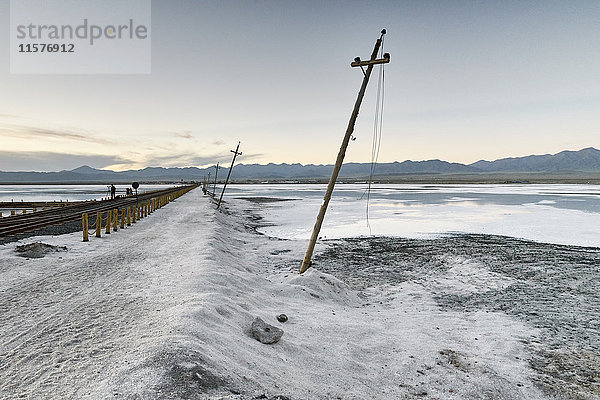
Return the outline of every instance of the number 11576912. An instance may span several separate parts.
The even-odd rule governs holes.
[[[75,48],[74,44],[61,44],[53,43],[55,44],[37,43],[28,43],[26,44],[19,44],[18,48],[20,53],[57,53],[71,53],[75,52]]]

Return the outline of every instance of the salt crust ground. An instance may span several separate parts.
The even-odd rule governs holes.
[[[199,190],[191,192],[129,228],[83,244],[78,234],[31,238],[16,244],[38,241],[68,247],[69,252],[50,254],[41,259],[23,259],[14,253],[15,243],[0,246],[0,398],[155,399],[241,399],[262,398],[319,399],[546,399],[532,383],[524,341],[537,334],[534,328],[500,313],[442,311],[433,300],[432,293],[415,283],[377,287],[361,295],[333,276],[312,269],[301,277],[288,268],[303,256],[305,241],[274,240],[254,233],[242,200],[230,202],[227,214],[218,213]],[[264,345],[243,333],[256,316],[285,330],[282,340],[274,345]],[[439,278],[466,282],[463,290],[483,290],[495,276],[481,273],[469,281],[469,268]],[[290,320],[282,325],[274,316],[286,313]]]

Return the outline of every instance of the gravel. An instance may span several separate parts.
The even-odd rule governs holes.
[[[5,237],[0,237],[0,245],[3,244],[14,242],[31,237],[40,236],[53,236],[65,234],[75,232],[82,232],[82,225],[81,221],[72,221],[59,225],[55,225],[23,233],[21,233]]]

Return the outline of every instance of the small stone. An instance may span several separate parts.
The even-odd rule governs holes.
[[[250,336],[254,338],[264,344],[272,344],[278,342],[283,335],[284,331],[276,327],[271,325],[264,322],[261,318],[257,317],[252,324],[249,332]]]
[[[288,319],[288,318],[285,314],[281,314],[276,317],[278,321],[283,323],[287,321]]]

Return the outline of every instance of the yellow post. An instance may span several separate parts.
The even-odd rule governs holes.
[[[117,209],[113,209],[113,229],[115,232],[118,231],[118,211]]]
[[[22,214],[26,214],[26,209],[23,209]]]
[[[97,212],[96,217],[96,232],[95,230],[96,237],[101,237],[102,218],[102,214],[101,212]]]
[[[82,216],[82,221],[83,237],[83,241],[85,242],[89,241],[88,236],[88,215],[87,213],[83,213]]]
[[[46,206],[45,204],[42,208],[42,211],[45,211],[46,210]]]
[[[125,209],[121,209],[120,222],[120,228],[123,229],[124,229],[125,225]]]
[[[131,207],[128,206],[127,209],[126,220],[127,218],[126,224],[127,222],[127,226],[131,226]]]
[[[37,212],[37,208],[35,207],[34,206],[32,210],[34,213]]]
[[[15,210],[11,210],[11,216],[14,216],[15,214]]]
[[[137,207],[138,206],[133,206],[132,211],[132,223],[136,223]]]
[[[112,213],[109,209],[106,213],[106,227],[105,234],[111,234],[111,215]]]

